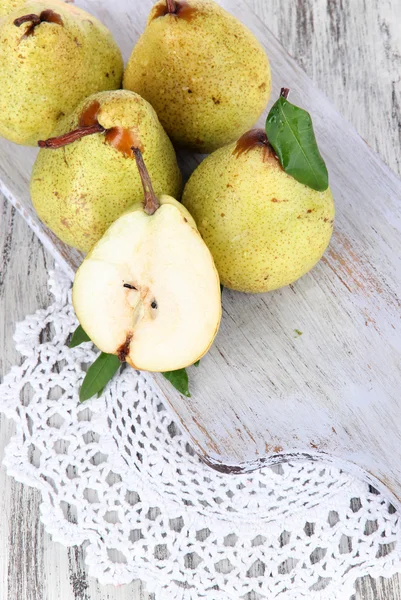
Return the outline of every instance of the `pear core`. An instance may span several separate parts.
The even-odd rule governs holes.
[[[211,254],[199,234],[189,213],[173,198],[163,196],[159,199],[161,205],[151,217],[144,212],[142,204],[138,204],[114,222],[103,237],[94,247],[77,272],[73,289],[73,304],[81,325],[98,348],[104,352],[117,355],[136,369],[151,371],[172,371],[193,364],[207,352],[218,330],[221,316],[221,300],[219,280]]]

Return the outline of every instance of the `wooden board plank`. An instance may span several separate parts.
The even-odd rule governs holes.
[[[318,267],[294,285],[269,295],[251,296],[225,291],[223,323],[215,345],[196,371],[191,372],[193,398],[188,400],[175,393],[161,377],[155,378],[201,454],[213,466],[230,470],[255,468],[267,460],[282,459],[284,454],[336,457],[338,461],[347,461],[364,469],[390,488],[397,497],[401,499],[401,475],[397,460],[400,414],[397,403],[401,364],[400,301],[397,295],[401,281],[401,217],[396,203],[401,194],[401,183],[332,107],[244,2],[224,0],[222,4],[249,26],[265,46],[273,67],[274,99],[282,83],[291,86],[293,100],[312,112],[321,149],[327,160],[337,207],[336,231],[330,249]],[[28,190],[29,172],[36,152],[0,141],[0,187],[40,236],[45,245],[72,274],[80,259],[40,225],[30,205]],[[151,2],[142,2],[136,8],[134,25],[129,4],[122,0],[113,3],[113,14],[108,10],[106,0],[96,3],[81,1],[81,5],[96,14],[116,33],[126,57],[144,24]],[[186,171],[194,160],[180,155]],[[302,337],[294,338],[294,329],[303,331]]]

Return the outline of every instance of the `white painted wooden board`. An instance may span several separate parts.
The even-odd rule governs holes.
[[[330,13],[330,20],[326,11],[326,3],[320,0],[312,3],[300,3],[282,6],[276,1],[267,4],[260,0],[254,2],[255,7],[259,9],[261,16],[273,23],[277,31],[282,33],[282,39],[286,41],[286,44],[303,64],[311,61],[312,74],[321,78],[321,82],[328,84],[328,90],[339,104],[343,103],[343,109],[348,116],[354,115],[354,122],[359,125],[359,129],[372,144],[377,144],[386,159],[393,167],[397,168],[397,153],[391,154],[391,150],[395,147],[398,133],[396,127],[390,127],[397,124],[396,101],[394,94],[394,87],[397,91],[397,82],[389,82],[388,93],[384,93],[383,89],[375,90],[374,85],[376,75],[372,74],[369,86],[369,78],[365,83],[362,76],[360,80],[361,100],[360,111],[356,106],[356,92],[358,88],[357,83],[349,86],[355,106],[345,100],[344,93],[345,86],[341,84],[341,68],[349,74],[353,73],[352,69],[347,71],[347,48],[338,48],[337,69],[331,72],[324,73],[324,51],[327,45],[331,58],[336,55],[337,45],[332,43],[331,32],[332,22],[343,28],[341,31],[346,33],[345,38],[354,41],[359,33],[366,31],[370,31],[369,42],[364,51],[363,45],[366,41],[363,37],[354,45],[362,49],[359,59],[356,54],[357,50],[353,49],[355,62],[359,60],[359,69],[369,71],[369,67],[376,68],[380,65],[375,60],[377,56],[370,47],[373,39],[378,43],[379,38],[379,25],[383,40],[384,48],[380,48],[382,61],[386,58],[384,52],[391,54],[391,47],[396,48],[397,41],[393,36],[391,40],[389,32],[385,28],[385,18],[381,10],[388,10],[390,3],[386,2],[380,3],[380,9],[377,2],[368,6],[367,13],[362,16],[363,3],[358,1],[358,8],[353,4],[345,4],[344,10],[339,6]],[[303,43],[299,32],[299,27],[295,29],[295,23],[303,23],[302,13],[305,17],[307,33],[314,33],[310,28],[310,23],[314,14],[316,23],[319,17],[326,17],[326,34],[322,26],[315,36],[309,36]],[[368,596],[364,593],[363,597],[388,598],[399,597],[396,584],[388,584],[382,583],[377,586],[372,585]],[[18,318],[31,310],[25,301],[34,288],[38,290],[43,290],[45,278],[41,277],[42,284],[37,283],[36,278],[30,275],[30,285],[26,285],[25,276],[23,281],[16,281],[23,289],[24,297],[19,300],[25,303],[23,311]],[[15,511],[9,516],[13,519],[17,519],[19,512],[26,512],[29,501],[32,505],[34,516],[35,501],[29,500],[29,493],[20,491],[20,486],[13,486],[12,494],[15,502],[17,498],[20,498],[19,510]],[[38,264],[35,265],[39,246],[30,238],[29,249],[33,254],[31,273],[43,273],[41,265],[43,261],[39,258]],[[109,597],[120,598],[123,592],[100,591],[91,582],[90,597],[103,598]],[[20,235],[16,239],[24,240],[22,227],[14,227],[13,222],[19,219],[11,219],[6,223],[2,222],[3,232],[14,233],[14,237]],[[67,598],[67,592],[62,583],[63,593],[59,587],[52,589],[52,593],[42,596],[52,598]],[[393,114],[389,113],[385,118],[379,111],[376,119],[375,109],[394,107]],[[13,273],[18,272],[25,275],[26,273],[29,281],[29,272],[24,268],[18,271],[18,261],[14,259]],[[48,573],[52,558],[47,554],[43,564]],[[31,298],[31,302],[46,302],[42,292],[41,296]],[[42,598],[32,589],[29,595],[21,595],[21,597]],[[137,597],[135,591],[130,587],[127,591],[127,597]],[[377,77],[380,82],[386,83],[385,74],[378,72]],[[9,598],[20,597],[15,595],[16,588],[14,587]],[[12,296],[9,292],[9,299],[8,310],[12,305]],[[10,350],[7,349],[10,364],[16,357],[10,357]],[[20,555],[18,564],[24,569],[22,557]],[[43,533],[38,532],[38,538],[43,542]],[[372,17],[382,18],[382,22],[376,22]],[[298,48],[302,48],[302,54],[296,54]],[[19,248],[19,243],[14,243],[14,250]],[[12,327],[12,323],[7,326],[10,334]],[[5,364],[2,369],[3,373],[9,365]],[[313,50],[309,52],[309,39]],[[387,74],[388,76],[390,63],[387,63]],[[29,525],[22,532],[25,536]],[[398,59],[394,50],[394,62]],[[333,67],[334,58],[330,63],[330,68]],[[76,598],[87,597],[78,594]],[[59,550],[54,560],[61,554]],[[54,573],[52,581],[58,577]],[[69,578],[65,576],[66,586]],[[376,37],[372,36],[372,32],[376,33]],[[391,92],[393,86],[393,101]],[[5,257],[10,252],[4,252]],[[10,273],[10,283],[13,280]],[[349,20],[346,28],[344,24]],[[118,36],[118,29],[114,30]],[[72,592],[68,592],[69,599]],[[387,56],[389,61],[392,56]],[[23,267],[27,264],[24,260]],[[296,16],[292,15],[296,10]],[[36,536],[35,531],[31,535]],[[20,552],[16,548],[15,553]],[[370,119],[365,117],[370,115]],[[15,560],[19,559],[16,555]],[[327,39],[323,36],[327,35]]]

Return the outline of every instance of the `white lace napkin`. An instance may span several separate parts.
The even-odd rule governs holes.
[[[104,584],[123,584],[140,577],[157,600],[199,600],[274,599],[287,600],[348,599],[353,592],[355,579],[366,574],[389,577],[400,569],[401,550],[399,516],[383,497],[361,482],[325,463],[294,462],[265,468],[250,475],[225,475],[214,471],[200,462],[155,389],[151,377],[128,368],[108,385],[102,396],[80,405],[77,393],[86,367],[96,358],[90,342],[70,350],[65,342],[77,324],[70,300],[70,282],[58,269],[49,276],[55,303],[18,323],[14,340],[22,358],[22,365],[13,367],[0,388],[0,410],[16,422],[17,432],[6,449],[4,461],[10,476],[42,491],[41,517],[47,531],[65,546],[86,543],[86,559],[90,574]]]

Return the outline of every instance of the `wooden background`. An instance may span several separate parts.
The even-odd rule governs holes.
[[[401,117],[400,113],[401,93],[401,3],[396,0],[254,0],[247,0],[259,16],[339,110],[396,173],[401,174]],[[0,477],[0,600],[144,600],[149,598],[139,582],[118,588],[99,586],[95,580],[86,577],[82,549],[67,549],[51,542],[39,522],[40,494],[7,478],[2,468]],[[49,303],[46,289],[47,269],[53,263],[29,228],[4,199],[0,197],[0,377],[18,360],[12,341],[15,321]],[[376,581],[369,578],[357,581],[354,600],[401,600],[401,566],[400,576]],[[13,430],[12,423],[0,418],[0,458]]]

